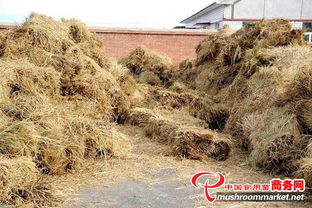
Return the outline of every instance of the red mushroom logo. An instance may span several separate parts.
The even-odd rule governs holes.
[[[215,174],[216,173],[204,172],[199,172],[192,177],[191,182],[194,187],[199,188],[203,188],[204,190],[206,199],[210,202],[214,202],[215,201],[215,197],[212,197],[209,192],[210,189],[214,189],[222,186],[225,182],[225,178],[223,174],[219,173]],[[209,179],[206,180],[204,184],[202,184],[198,183],[198,179],[203,176],[207,176],[210,175],[218,175],[218,179],[219,179],[217,183],[213,184],[209,184]]]

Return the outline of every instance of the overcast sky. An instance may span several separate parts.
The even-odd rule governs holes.
[[[32,12],[42,13],[57,19],[62,17],[69,18],[75,17],[80,19],[88,25],[93,26],[120,27],[156,28],[171,28],[179,24],[179,22],[212,3],[215,0],[194,0],[190,1],[172,0],[79,0],[0,0],[0,22],[20,23]]]

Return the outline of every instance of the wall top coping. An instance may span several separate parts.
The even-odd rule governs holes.
[[[217,31],[215,30],[199,29],[149,29],[129,28],[122,28],[102,27],[89,27],[90,31],[101,34],[101,33],[110,34],[132,34],[153,35],[171,35],[180,36],[178,35],[185,36],[206,36],[213,32]],[[17,26],[18,25],[12,25],[0,23],[0,29],[11,29]]]

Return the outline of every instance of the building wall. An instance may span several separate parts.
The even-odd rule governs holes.
[[[220,22],[223,20],[224,14],[224,7],[225,6],[221,5],[219,7],[211,11],[210,12],[203,15],[185,24],[186,28],[194,27],[197,24],[195,23],[205,22],[209,22],[213,23]]]
[[[303,0],[304,4],[303,2],[302,15],[302,19],[312,19],[312,4],[311,0]]]
[[[203,27],[203,29],[211,30],[215,30],[218,29],[219,23],[214,23]]]
[[[277,18],[298,19],[312,19],[312,7],[311,0],[303,0],[303,8],[302,5],[302,0],[242,0],[235,4],[234,9],[234,19],[252,19],[273,18]],[[301,13],[301,8],[302,10],[302,16]]]
[[[227,25],[231,27],[232,29],[237,30],[238,30],[243,27],[243,21],[223,21],[221,27],[224,27],[222,26]]]
[[[133,30],[111,29],[91,29],[91,31],[95,32],[101,41],[102,41],[104,50],[107,55],[114,58],[119,59],[126,56],[134,49],[140,45],[143,45],[152,50],[162,55],[167,56],[171,59],[174,65],[176,65],[183,60],[187,58],[195,58],[195,48],[199,43],[200,41],[204,39],[209,35],[209,31],[205,30],[165,30],[167,31],[157,30],[150,31],[142,30]],[[7,28],[7,26],[0,26],[0,32]]]
[[[224,18],[229,19],[233,18],[232,17],[232,6],[230,5],[225,5],[224,8]]]
[[[262,19],[263,17],[264,0],[242,0],[234,5],[234,19]],[[272,0],[270,1],[274,1],[276,0]]]
[[[264,19],[279,18],[289,19],[293,21],[293,28],[302,28],[302,22],[312,22],[312,0],[239,0],[233,5],[221,5],[215,9],[187,23],[186,22],[186,27],[194,27],[198,23],[204,22],[219,23],[221,22],[221,25],[227,24],[231,26],[235,29],[239,29],[243,25],[243,21],[248,21]],[[215,25],[211,25],[209,29],[213,28],[216,29]],[[200,25],[198,27],[199,28],[207,27],[208,26]],[[238,21],[236,22],[229,22],[231,21]],[[222,22],[223,20],[226,22]]]
[[[265,13],[265,18],[277,18],[281,17],[289,19],[300,19],[301,15],[301,10],[302,0],[278,0],[270,1],[266,0]]]
[[[303,29],[303,22],[290,22],[290,23],[292,26],[292,28],[297,29]]]

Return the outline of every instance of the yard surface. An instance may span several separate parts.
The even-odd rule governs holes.
[[[253,170],[246,162],[245,155],[242,154],[240,150],[233,149],[228,160],[223,162],[211,160],[203,162],[191,160],[180,160],[176,158],[162,155],[166,147],[155,142],[145,137],[142,129],[125,125],[117,128],[130,138],[133,146],[132,153],[128,154],[127,159],[111,160],[104,163],[100,161],[87,167],[85,171],[79,175],[70,175],[57,182],[59,186],[66,187],[68,197],[64,207],[69,208],[116,208],[180,208],[229,207],[233,208],[248,207],[258,207],[265,208],[278,207],[289,208],[293,207],[306,208],[311,206],[311,204],[303,203],[284,202],[264,203],[230,202],[217,202],[210,204],[205,200],[203,190],[192,187],[190,180],[193,174],[199,171],[222,172],[226,177],[226,183],[237,183],[242,184],[251,183],[267,183],[274,177],[280,177]],[[79,189],[69,189],[75,185],[79,185]]]

